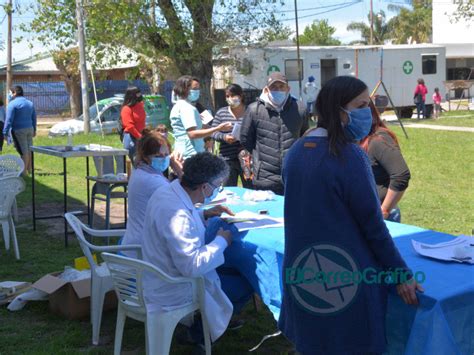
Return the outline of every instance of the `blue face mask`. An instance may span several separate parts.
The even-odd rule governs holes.
[[[269,95],[271,100],[274,104],[278,106],[282,106],[285,102],[287,98],[289,93],[285,91],[270,91]]]
[[[199,99],[200,95],[200,90],[190,90],[189,94],[187,98],[189,102],[195,102]]]
[[[367,136],[370,132],[372,124],[372,113],[370,107],[363,108],[357,109],[350,111],[343,109],[342,110],[348,114],[349,122],[344,126],[344,130],[348,138],[352,140],[359,141]]]
[[[165,156],[167,157],[153,157],[151,161],[151,165],[156,171],[163,172],[169,167],[170,163],[170,156]]]
[[[208,204],[214,200],[218,194],[218,188],[214,188],[214,189],[211,195],[207,197],[205,195],[204,198],[204,204]],[[209,184],[211,187],[213,186]]]
[[[10,101],[13,99],[13,96],[10,92],[7,97],[9,102]]]

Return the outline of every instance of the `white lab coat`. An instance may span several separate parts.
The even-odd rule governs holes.
[[[145,213],[148,202],[150,198],[157,189],[165,185],[169,185],[169,181],[161,172],[157,172],[150,166],[142,164],[132,172],[128,186],[128,209],[129,211],[126,231],[121,245],[126,245],[135,244],[142,245],[144,220],[145,220]],[[136,251],[123,251],[124,254],[129,257],[136,258]]]
[[[143,256],[144,260],[158,266],[166,274],[173,277],[192,277],[203,276],[205,281],[205,311],[203,315],[208,321],[213,342],[225,332],[231,317],[233,309],[232,304],[221,288],[220,280],[215,269],[224,263],[224,251],[227,246],[226,240],[218,235],[210,244],[205,244],[205,226],[202,212],[195,208],[188,194],[181,186],[178,179],[167,186],[160,187],[150,199],[146,211],[143,244]],[[145,299],[148,312],[172,309],[192,302],[192,290],[190,284],[170,284],[146,274],[144,281]]]

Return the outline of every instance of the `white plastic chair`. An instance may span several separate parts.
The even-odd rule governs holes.
[[[10,250],[10,238],[12,242],[16,259],[20,260],[20,256],[15,227],[11,211],[16,195],[25,190],[25,184],[22,178],[18,177],[11,177],[0,180],[0,222],[2,225],[3,234],[6,250]]]
[[[121,351],[121,346],[126,316],[145,323],[146,335],[146,354],[158,355],[169,354],[173,334],[176,326],[180,320],[198,310],[204,311],[204,281],[203,277],[195,278],[173,277],[168,276],[157,267],[147,262],[122,256],[102,252],[102,257],[106,262],[112,276],[115,289],[119,302],[114,347],[114,355],[119,355]],[[193,303],[172,310],[148,313],[144,299],[143,290],[143,277],[145,272],[153,274],[168,283],[191,283],[193,291]],[[208,323],[203,315],[202,320],[206,354],[211,354],[211,343]]]
[[[0,155],[0,179],[11,177],[20,177],[24,170],[24,164],[23,160],[19,157],[14,155]],[[16,200],[15,198],[12,208],[13,216],[15,221],[18,222],[18,212]]]
[[[94,346],[99,344],[100,327],[101,323],[104,299],[107,292],[113,290],[113,282],[108,270],[104,273],[103,271],[98,269],[98,266],[94,260],[92,254],[93,251],[100,252],[115,252],[129,250],[137,251],[137,256],[141,258],[141,245],[127,245],[99,246],[89,243],[84,236],[84,232],[93,237],[109,238],[110,237],[122,237],[126,231],[122,229],[108,230],[96,230],[88,227],[84,224],[72,213],[66,213],[65,217],[71,227],[74,231],[81,248],[91,267],[91,321],[93,330],[92,333],[92,342]]]

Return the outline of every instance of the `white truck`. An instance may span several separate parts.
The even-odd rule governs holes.
[[[423,44],[410,45],[334,46],[323,47],[307,46],[300,46],[300,56],[302,71],[301,76],[302,88],[310,75],[315,77],[318,88],[335,76],[346,75],[356,76],[367,84],[370,92],[374,89],[381,78],[387,89],[395,107],[402,117],[411,117],[414,107],[413,97],[418,78],[423,78],[428,89],[428,94],[426,98],[427,111],[431,113],[432,95],[435,87],[439,88],[443,98],[445,94],[444,83],[446,79],[446,62],[445,47],[441,45]],[[264,88],[267,75],[274,71],[279,71],[285,74],[291,88],[291,94],[296,97],[305,97],[299,90],[297,52],[296,46],[269,46],[267,47],[236,47],[228,49],[228,63],[224,70],[220,68],[217,72],[226,73],[225,81],[238,83],[244,88]],[[375,94],[386,95],[381,85]],[[381,77],[381,62],[383,68]]]

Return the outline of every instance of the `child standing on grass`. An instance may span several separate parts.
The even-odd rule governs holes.
[[[434,119],[438,119],[440,115],[441,111],[441,96],[439,92],[439,88],[436,87],[434,90],[433,98],[434,108]]]

